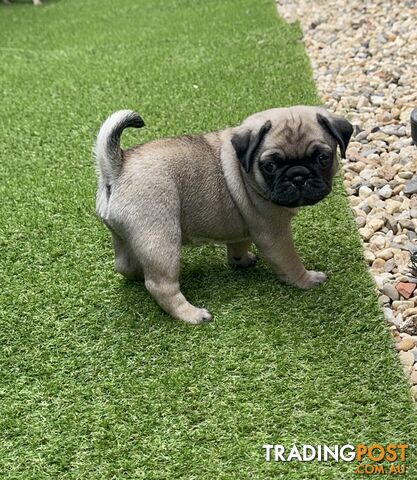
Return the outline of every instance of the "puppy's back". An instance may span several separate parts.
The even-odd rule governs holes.
[[[191,135],[155,140],[124,151],[123,167],[117,187],[130,196],[129,202],[139,202],[153,208],[164,203],[170,210],[174,203],[178,202],[181,227],[185,241],[190,241],[208,238],[224,241],[237,235],[246,235],[242,226],[242,219],[235,206],[226,184],[220,160],[221,146],[220,131],[203,135]]]

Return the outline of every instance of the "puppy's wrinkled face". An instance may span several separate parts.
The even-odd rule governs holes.
[[[260,195],[278,205],[288,207],[296,207],[315,204],[329,194],[332,188],[332,181],[338,165],[336,148],[338,144],[343,158],[353,130],[351,124],[345,119],[332,116],[323,109],[315,107],[295,107],[287,109],[274,109],[248,118],[234,134],[231,140],[237,155],[248,177],[248,181]]]

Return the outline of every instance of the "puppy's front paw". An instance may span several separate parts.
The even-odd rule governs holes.
[[[302,289],[309,289],[325,282],[327,278],[326,274],[322,272],[312,271],[306,271],[301,278],[296,281],[294,285]]]
[[[246,252],[243,256],[239,257],[235,256],[230,256],[229,259],[229,263],[232,265],[240,267],[249,267],[255,265],[255,264],[257,260],[256,255],[251,252]]]

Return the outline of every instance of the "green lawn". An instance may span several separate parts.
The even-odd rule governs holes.
[[[14,0],[13,6],[0,8],[0,194],[0,344],[0,479],[191,479],[354,479],[352,463],[265,463],[262,444],[337,444],[367,442],[409,442],[415,448],[416,414],[361,254],[360,244],[340,180],[332,197],[320,205],[303,211],[295,225],[296,240],[307,267],[330,273],[328,283],[308,293],[280,285],[264,261],[248,272],[229,268],[222,246],[210,246],[184,251],[182,289],[193,303],[208,307],[216,321],[196,329],[171,319],[157,307],[142,285],[128,282],[115,273],[109,233],[94,215],[95,178],[91,150],[99,125],[114,109],[131,108],[141,113],[148,128],[130,132],[123,138],[127,145],[163,136],[208,131],[239,123],[248,114],[275,106],[319,103],[298,27],[278,19],[273,0],[46,0],[43,8],[33,8],[30,1]]]

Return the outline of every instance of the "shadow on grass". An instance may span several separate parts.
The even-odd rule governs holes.
[[[228,266],[225,256],[225,251],[220,247],[206,246],[187,251],[183,257],[181,279],[181,291],[192,304],[206,308],[214,315],[214,322],[224,323],[239,322],[252,323],[256,322],[271,326],[279,323],[281,328],[297,331],[297,319],[304,318],[301,323],[320,326],[320,330],[333,330],[335,323],[334,316],[340,314],[346,315],[342,310],[347,307],[344,302],[335,302],[336,294],[341,295],[338,286],[347,273],[341,269],[335,272],[330,272],[329,279],[325,284],[306,291],[280,283],[268,264],[260,257],[255,267],[241,268]],[[144,328],[148,328],[153,324],[185,325],[174,320],[160,309],[145,287],[143,282],[133,282],[120,278],[118,287],[120,302],[119,308],[129,312],[133,315],[128,321],[138,323]],[[362,304],[374,301],[374,297],[361,299]],[[354,309],[360,309],[359,305],[353,305]],[[201,253],[205,254],[201,261]],[[340,255],[347,255],[341,251]]]

